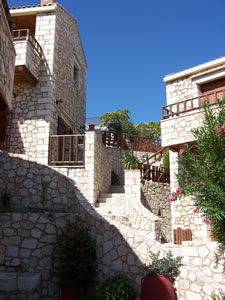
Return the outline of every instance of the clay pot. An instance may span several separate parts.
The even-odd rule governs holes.
[[[141,300],[153,300],[157,299],[164,300],[176,300],[176,296],[173,285],[166,275],[162,275],[154,276],[146,275],[142,280],[141,296]]]
[[[78,299],[76,297],[76,292],[75,288],[67,287],[60,287],[60,300],[74,300]]]

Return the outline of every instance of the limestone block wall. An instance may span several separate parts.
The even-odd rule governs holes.
[[[12,118],[10,136],[10,153],[26,154],[28,159],[32,159],[40,163],[47,164],[48,160],[48,151],[50,123],[50,112],[51,94],[48,89],[51,89],[47,67],[43,61],[41,67],[39,81],[35,87],[29,84],[20,84],[14,86],[14,92]]]
[[[170,185],[166,183],[155,182],[149,181],[145,181],[141,188],[142,193],[141,198],[142,204],[154,214],[159,217],[159,221],[157,222],[156,235],[158,236],[155,238],[163,243],[172,241],[171,240],[171,203],[167,200],[170,193]]]
[[[0,34],[1,45],[0,50],[0,61],[1,65],[0,72],[0,94],[3,98],[7,104],[10,109],[12,108],[12,104],[11,102],[13,86],[14,76],[14,71],[15,57],[16,55],[12,39],[11,34],[8,23],[3,6],[2,2],[1,0],[0,7],[0,29],[1,27]]]
[[[41,299],[51,299],[58,300],[58,284],[52,275],[52,265],[51,256],[55,241],[55,234],[65,223],[65,218],[69,218],[73,219],[73,214],[69,213],[59,213],[46,209],[46,213],[33,213],[29,212],[19,213],[0,213],[0,235],[1,239],[0,256],[0,272],[34,272],[41,273]],[[83,194],[79,191],[75,189],[76,197],[74,194],[73,199],[75,203],[75,212],[81,213],[91,228],[91,234],[96,239],[97,259],[97,280],[98,282],[110,275],[121,273],[127,274],[140,293],[141,280],[145,273],[144,268],[144,264],[149,262],[148,254],[150,250],[156,252],[160,250],[163,256],[170,248],[155,241],[153,236],[149,230],[148,221],[150,212],[146,212],[146,224],[143,210],[137,219],[138,225],[142,215],[144,227],[131,228],[111,220],[106,219],[99,215]],[[197,286],[201,295],[202,299],[207,299],[211,293],[222,287],[205,276],[187,263],[184,267],[183,275],[178,280],[178,298],[184,293],[189,292],[187,286],[192,285],[194,276],[198,276]],[[20,184],[20,178],[26,182],[26,190],[33,189],[27,185],[27,180],[23,177],[26,169],[27,174],[33,174],[33,177],[28,177],[32,182],[36,182],[41,175],[49,175],[45,173],[50,169],[40,165],[38,173],[34,167],[34,162],[23,161],[23,170],[15,163],[19,159],[12,157],[4,164],[5,158],[1,161],[3,168],[0,168],[0,174],[8,172],[1,178],[6,181],[14,176],[13,172],[17,172],[16,180],[16,184]],[[133,219],[135,224],[135,213],[141,209],[136,204],[140,203],[140,184],[138,170],[132,170],[128,172],[127,181],[127,193],[134,208],[131,213],[134,217]],[[65,190],[74,190],[74,182],[68,178],[68,181],[62,182],[63,186],[58,187],[59,183],[53,177],[51,181],[52,185],[52,190],[57,189],[57,194],[61,192],[65,195]],[[10,185],[11,192],[17,193],[17,186]],[[187,251],[186,254],[194,258],[194,254]],[[182,281],[185,276],[186,284],[182,286]],[[203,248],[203,257],[205,257],[205,251]],[[3,157],[6,155],[7,160],[7,154],[3,153]],[[23,196],[21,202],[25,201]],[[57,176],[61,178],[61,173]],[[70,188],[68,184],[72,184]],[[60,201],[64,201],[62,197]]]
[[[33,48],[30,43],[31,42],[24,40],[26,41],[20,41],[14,42],[14,44],[16,52],[16,59],[15,66],[26,66],[27,68],[36,79],[39,80],[39,75],[40,63],[41,59],[40,57]]]
[[[181,199],[171,202],[171,213],[172,231],[177,228],[180,227],[184,229],[188,229],[188,228],[192,230],[193,240],[199,240],[210,241],[211,237],[210,226],[204,223],[204,221],[200,213],[195,213],[194,210],[195,206],[194,205],[195,201],[189,197],[182,197]],[[170,177],[171,181],[170,184],[171,192],[175,192],[178,186],[178,183],[176,175],[178,172],[178,164],[177,159],[179,153],[170,151]]]
[[[131,224],[131,228],[135,229],[147,234],[151,238],[154,240],[156,239],[156,229],[155,225],[159,218],[152,213],[142,205],[141,200],[141,189],[140,174],[140,170],[125,170],[125,193],[127,202],[126,203],[126,213],[129,217]]]
[[[26,209],[27,207],[31,208],[61,211],[75,211],[77,202],[74,192],[74,188],[71,184],[68,178],[50,168],[43,166],[32,161],[26,161],[21,158],[12,155],[5,152],[0,151],[0,195],[4,195],[4,193],[9,193],[10,207],[18,209]],[[0,202],[0,207],[3,205]]]
[[[55,34],[54,65],[53,64],[54,83],[53,94],[55,99],[62,99],[62,103],[56,106],[52,105],[51,120],[51,133],[56,134],[57,118],[60,114],[65,120],[64,113],[68,116],[67,121],[68,125],[73,129],[74,133],[78,133],[81,126],[85,125],[86,105],[86,75],[87,65],[78,28],[77,20],[59,4],[57,4],[56,9]]]
[[[19,295],[24,297],[22,298],[26,300],[31,299],[30,297],[38,297],[33,299],[50,299],[59,300],[59,288],[58,283],[53,276],[52,254],[56,240],[56,232],[65,225],[65,220],[67,219],[74,220],[74,214],[52,213],[14,213],[0,213],[0,237],[1,241],[0,254],[0,272],[22,272],[31,273],[40,273],[41,277],[40,288],[40,298],[33,292],[29,294],[24,291],[20,291]],[[1,284],[0,286],[0,292],[1,296],[5,296],[11,297],[16,295],[16,291],[11,290],[7,292]],[[2,298],[6,300],[10,298]]]
[[[203,114],[198,110],[188,113],[174,117],[164,120],[161,121],[162,143],[162,147],[165,147],[173,145],[186,143],[194,141],[194,138],[191,131],[201,126],[202,122]]]

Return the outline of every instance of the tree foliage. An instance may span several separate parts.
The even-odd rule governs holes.
[[[134,135],[147,137],[151,138],[156,139],[160,138],[161,133],[160,122],[154,122],[150,121],[145,123],[139,123],[136,127],[133,123],[131,118],[131,114],[130,110],[122,110],[118,109],[118,110],[112,112],[108,112],[104,114],[100,117],[102,127],[106,127],[111,131],[113,131],[119,133],[125,133]]]
[[[179,163],[179,171],[178,178],[180,187],[182,188],[185,195],[193,195],[195,198],[197,209],[201,213],[207,224],[212,224],[217,240],[225,245],[225,162],[225,102],[218,102],[218,110],[216,111],[209,108],[208,103],[204,104],[204,118],[202,126],[192,132],[196,140],[196,147],[191,147],[187,146],[181,151],[178,159]]]

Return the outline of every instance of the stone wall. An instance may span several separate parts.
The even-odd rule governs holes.
[[[195,201],[190,197],[183,197],[175,201],[171,202],[171,213],[172,231],[177,228],[180,227],[184,229],[191,229],[192,233],[193,239],[200,240],[211,241],[210,225],[205,224],[203,219],[200,213],[195,213],[194,211],[195,205],[194,207]],[[175,192],[178,186],[178,181],[176,175],[178,172],[178,163],[177,159],[179,153],[170,151],[170,184],[171,192]]]
[[[87,65],[84,53],[77,23],[77,20],[58,3],[56,7],[55,40],[54,63],[53,67],[54,83],[53,92],[55,99],[62,99],[62,103],[52,107],[51,118],[51,134],[56,134],[57,127],[57,118],[59,114],[72,129],[75,133],[79,133],[80,127],[85,125],[86,109],[86,73]],[[74,72],[74,67],[76,70],[76,75]]]
[[[142,204],[154,214],[159,217],[159,221],[157,223],[157,235],[156,239],[163,243],[171,241],[172,234],[171,233],[171,203],[167,200],[170,193],[170,185],[166,183],[155,182],[149,181],[145,181],[141,187],[142,191]]]
[[[1,241],[0,252],[0,272],[22,272],[22,273],[26,272],[28,281],[29,281],[29,273],[31,273],[30,281],[32,277],[32,273],[40,273],[41,275],[40,293],[41,299],[59,299],[59,290],[57,280],[53,277],[52,258],[52,254],[56,239],[56,232],[65,225],[65,220],[69,219],[73,220],[74,214],[52,213],[0,213],[0,220],[1,227],[0,234]],[[37,296],[31,289],[31,292],[27,291],[20,291],[19,294],[25,300],[31,299],[31,296]],[[4,286],[0,285],[0,291],[1,297],[6,295],[11,297],[16,294],[16,291],[6,291]],[[1,298],[5,300],[10,298]],[[38,297],[32,299],[40,299]]]
[[[43,209],[53,211],[75,211],[77,204],[74,188],[71,184],[68,178],[50,168],[43,166],[31,161],[26,161],[20,158],[14,157],[5,152],[0,152],[0,195],[9,194],[10,202],[10,207],[17,209],[27,209],[25,208]],[[0,207],[3,205],[0,202]]]
[[[0,95],[5,101],[10,109],[12,108],[12,104],[11,102],[13,86],[14,72],[15,57],[16,55],[12,39],[11,34],[8,23],[3,6],[2,2],[1,0],[0,7],[0,29],[1,27],[0,34],[1,45],[0,50],[0,62],[1,66],[0,71]]]

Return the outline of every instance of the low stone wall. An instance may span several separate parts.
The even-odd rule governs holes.
[[[12,154],[0,151],[0,195],[9,195],[10,206],[17,209],[31,208],[64,211],[75,211],[77,204],[74,188],[68,178],[46,166],[38,164],[32,161],[23,160],[22,158],[16,157]],[[0,203],[1,208],[2,203]]]
[[[172,234],[171,233],[171,203],[167,200],[170,193],[170,185],[166,183],[155,182],[149,181],[144,181],[144,184],[141,185],[142,195],[141,200],[143,205],[159,218],[156,229],[157,231],[156,235],[156,239],[163,243],[171,241]]]
[[[74,214],[54,213],[0,213],[0,222],[1,226],[0,235],[1,244],[0,249],[0,272],[12,272],[41,273],[41,282],[40,286],[41,294],[41,299],[58,299],[59,292],[58,289],[58,284],[52,273],[52,254],[56,238],[56,232],[65,225],[65,218],[73,220]],[[25,290],[20,291],[19,295],[24,296],[23,300],[28,300],[30,296],[33,296],[33,293]],[[0,295],[7,295],[13,296],[16,291],[5,291],[4,287],[0,285]]]

